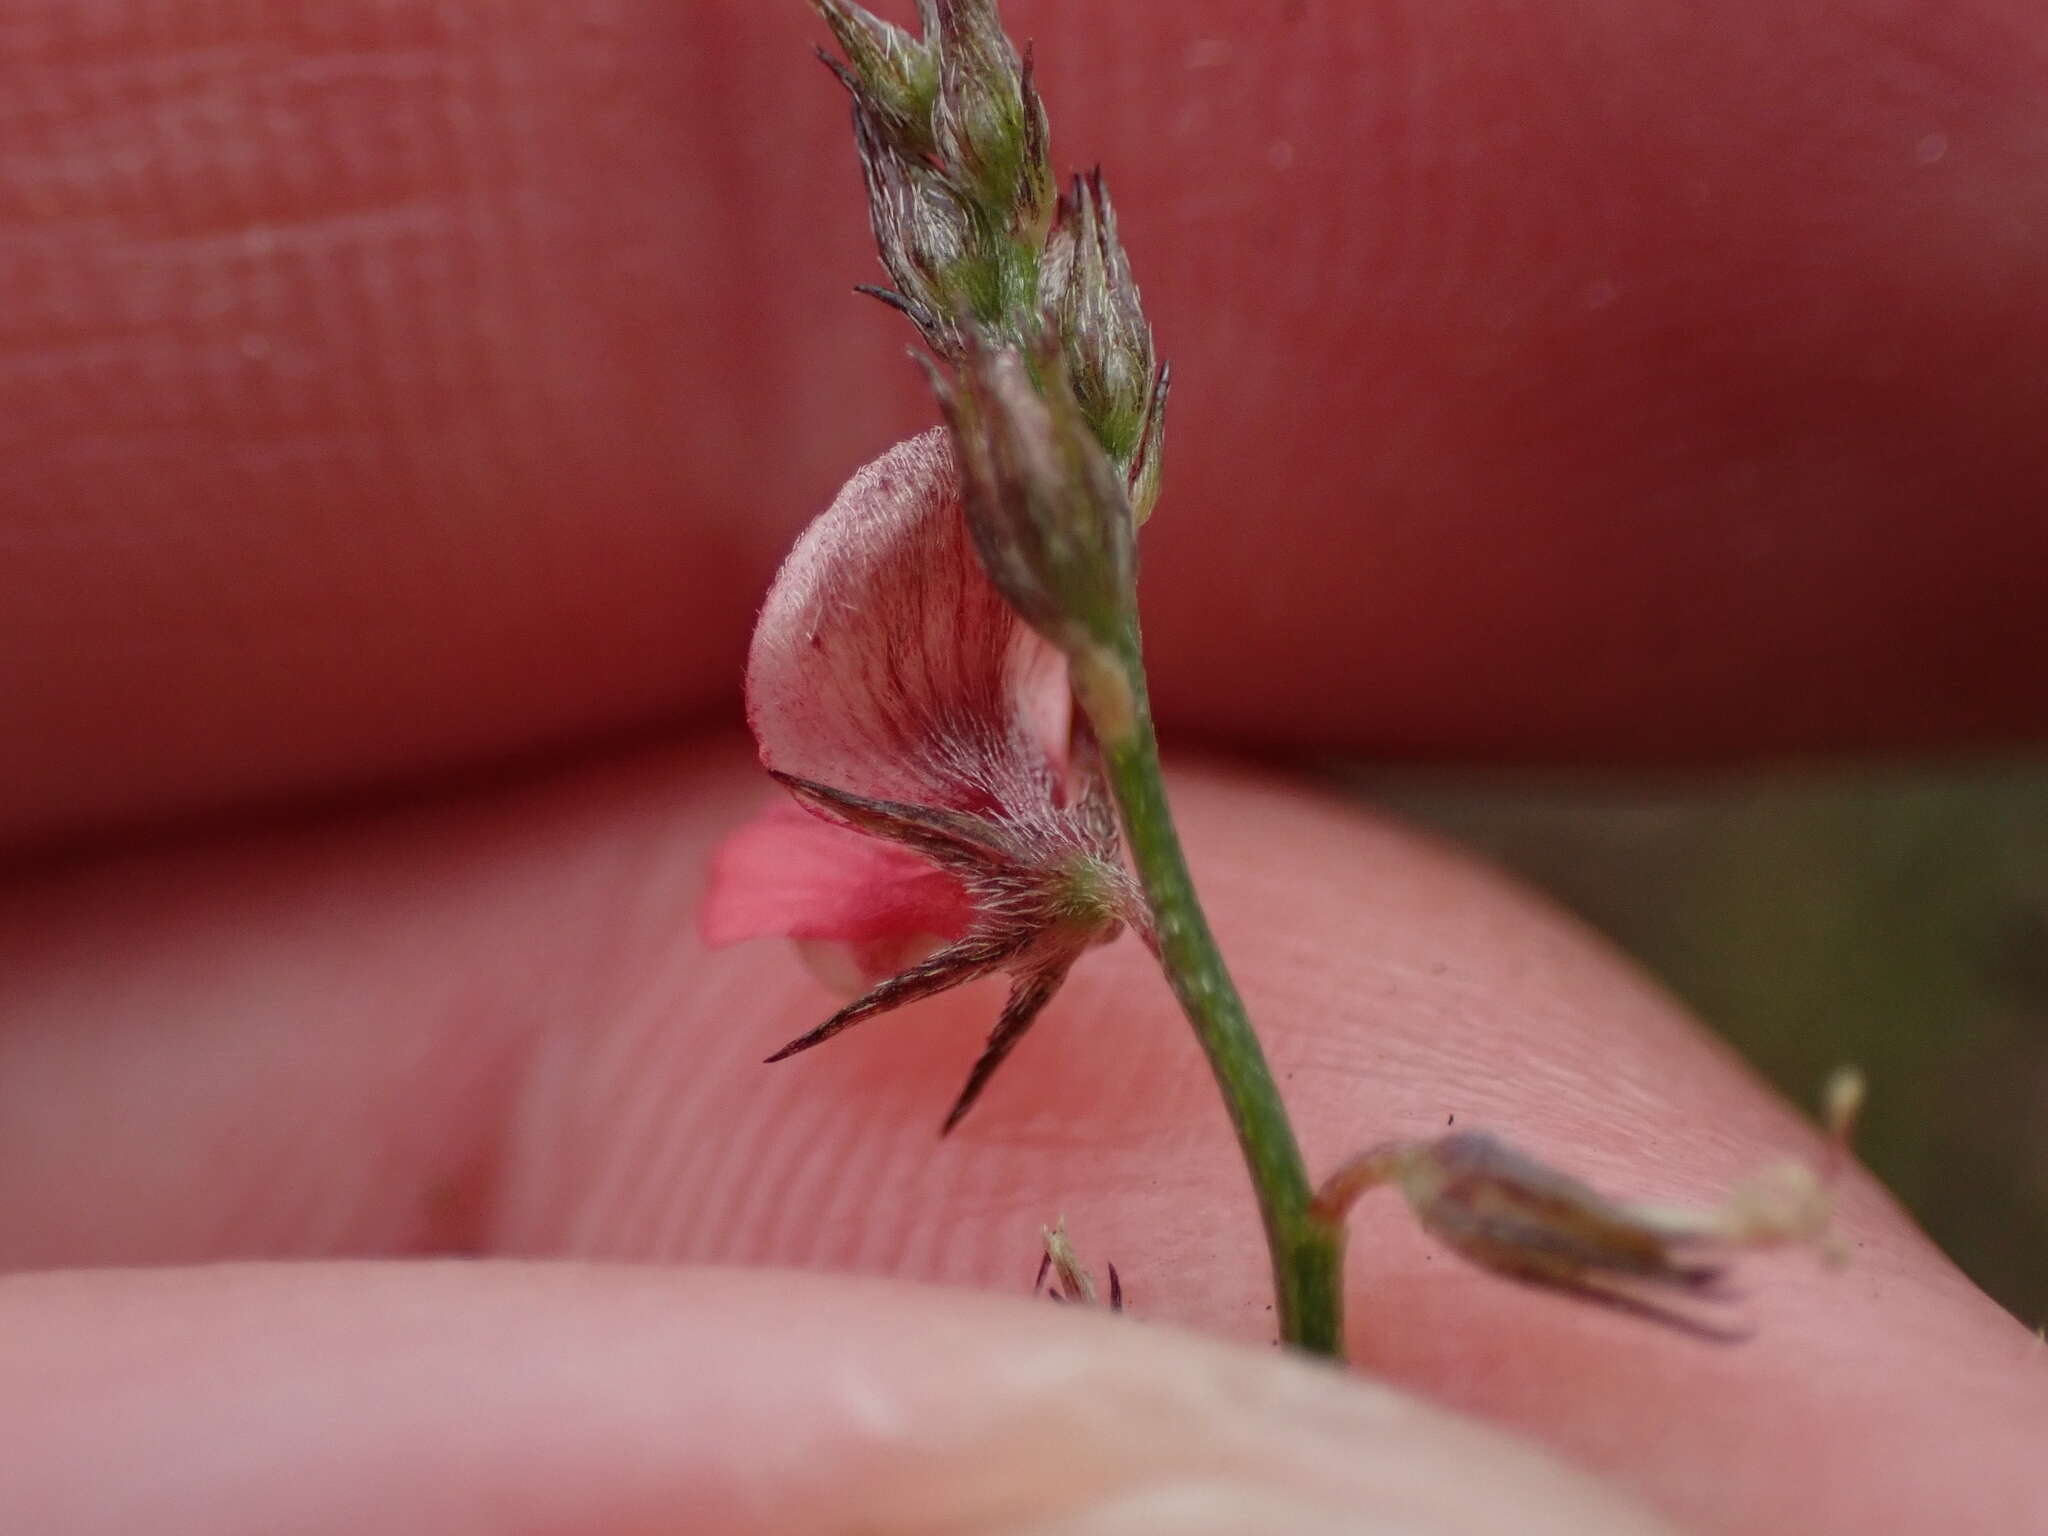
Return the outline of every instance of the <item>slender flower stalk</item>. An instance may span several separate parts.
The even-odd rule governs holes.
[[[1314,1353],[1342,1358],[1344,1226],[1313,1205],[1305,1164],[1263,1051],[1203,912],[1171,818],[1134,634],[1125,652],[1076,669],[1077,695],[1097,727],[1109,782],[1154,923],[1162,967],[1208,1059],[1247,1162],[1265,1230],[1274,1278],[1277,1317],[1281,1340]]]
[[[895,286],[878,294],[911,317],[952,376],[932,370],[960,463],[964,511],[985,571],[1013,611],[1068,658],[1076,698],[1089,721],[1140,887],[1155,953],[1208,1059],[1245,1157],[1270,1247],[1281,1339],[1321,1355],[1341,1353],[1341,1226],[1315,1217],[1307,1172],[1273,1077],[1196,895],[1166,797],[1140,651],[1135,589],[1135,534],[1159,495],[1167,388],[1101,173],[1078,177],[1055,202],[1044,109],[1033,86],[1031,63],[1004,38],[993,0],[931,0],[921,7],[922,35],[914,38],[841,0],[813,0],[847,53],[833,68],[850,92],[878,247]]]

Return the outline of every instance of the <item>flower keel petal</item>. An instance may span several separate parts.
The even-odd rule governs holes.
[[[733,833],[716,852],[698,921],[705,943],[716,946],[762,937],[841,941],[860,946],[897,944],[922,933],[955,940],[968,931],[974,916],[973,904],[960,880],[910,851],[820,818],[782,800]]]

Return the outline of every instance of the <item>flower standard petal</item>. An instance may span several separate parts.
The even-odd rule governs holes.
[[[960,510],[958,478],[944,431],[934,430],[900,445],[855,475],[829,509],[802,536],[773,584],[754,636],[747,676],[748,715],[769,769],[863,797],[990,815],[1053,807],[1063,798],[1071,709],[1063,658],[1017,620],[984,575]]]

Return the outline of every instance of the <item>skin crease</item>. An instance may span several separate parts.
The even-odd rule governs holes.
[[[1255,1342],[1267,1331],[1249,1200],[1194,1051],[1134,944],[1093,956],[952,1143],[930,1137],[994,1005],[985,990],[936,1002],[770,1072],[757,1059],[829,1006],[781,945],[700,954],[692,914],[707,849],[766,793],[736,743],[605,752],[602,734],[734,710],[745,631],[776,558],[854,464],[930,420],[894,319],[844,295],[872,270],[839,102],[800,56],[816,33],[794,5],[342,5],[258,9],[0,0],[0,659],[0,836],[46,848],[91,832],[96,851],[45,855],[0,886],[0,1262],[19,1269],[436,1254],[798,1266],[1021,1291],[1041,1222],[1063,1212],[1092,1259],[1116,1258],[1147,1327],[1103,1334],[1109,1400],[1189,1402],[1187,1430],[1107,1459],[1139,1484],[1204,1468],[1216,1405],[1169,1321]],[[1015,30],[1040,37],[1059,155],[1108,163],[1148,304],[1178,370],[1167,498],[1146,533],[1147,630],[1168,734],[1474,756],[1666,760],[1833,748],[1962,746],[2039,734],[2044,476],[2042,22],[2029,6],[1287,6],[1255,46],[1225,5],[1017,4]],[[0,1478],[0,1529],[124,1531],[175,1492],[184,1529],[364,1529],[355,1499],[394,1499],[378,1529],[440,1529],[418,1447],[458,1453],[472,1530],[651,1529],[683,1517],[705,1471],[645,1447],[711,1445],[744,1386],[832,1466],[891,1472],[825,1356],[702,1350],[823,1314],[863,1356],[944,1382],[953,1327],[990,1341],[988,1403],[1043,1407],[996,1371],[1108,1322],[780,1273],[636,1275],[542,1271],[388,1263],[368,1279],[312,1268],[28,1276],[1,1289],[1,1443],[36,1447],[37,1482]],[[2013,1530],[2039,1518],[2048,1379],[2030,1338],[1951,1270],[1875,1190],[1850,1184],[1846,1275],[1791,1256],[1746,1268],[1758,1340],[1719,1350],[1454,1268],[1383,1199],[1360,1212],[1351,1269],[1354,1357],[1392,1382],[1519,1429],[1695,1530]],[[1487,1124],[1621,1194],[1702,1199],[1811,1136],[1596,941],[1443,850],[1268,778],[1178,773],[1194,857],[1318,1167],[1377,1137]],[[1443,1508],[1266,1455],[1260,1474],[1310,1505],[1444,1529],[1501,1453],[1419,1418]],[[653,1336],[709,1386],[648,1407],[618,1384]],[[1597,1496],[1536,1467],[1502,1495],[1522,1515]],[[719,1496],[768,1498],[788,1471],[735,1448]],[[436,775],[526,755],[531,784],[429,790]],[[368,786],[409,804],[279,817],[276,806]],[[1223,1367],[1286,1393],[1283,1365],[1249,1353]],[[577,1438],[595,1400],[617,1413],[611,1451]],[[181,1438],[203,1390],[221,1435]],[[1016,1474],[1000,1436],[978,1472]]]

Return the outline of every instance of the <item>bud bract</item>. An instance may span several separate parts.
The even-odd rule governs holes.
[[[1075,399],[1056,332],[1047,329],[1031,340],[1029,353],[970,335],[954,382],[937,381],[960,462],[964,506],[975,546],[992,583],[1024,621],[1069,655],[1118,649],[1130,632],[1134,603],[1134,522],[1122,477],[1097,440]]]
[[[993,0],[937,0],[938,92],[931,125],[939,157],[983,208],[1006,214],[1005,231],[1037,248],[1053,205],[1047,123],[1027,59],[1021,60],[1004,33]]]
[[[825,58],[850,91],[885,128],[888,136],[905,154],[929,156],[933,152],[932,113],[938,90],[938,59],[933,45],[934,17],[929,0],[922,0],[925,36],[921,39],[845,0],[811,0],[845,55],[844,63]]]
[[[1061,334],[1076,400],[1107,451],[1120,463],[1130,464],[1144,438],[1156,380],[1152,342],[1130,266],[1117,235],[1116,217],[1099,173],[1075,178],[1069,193],[1061,198],[1041,268],[1040,287],[1048,317]]]

